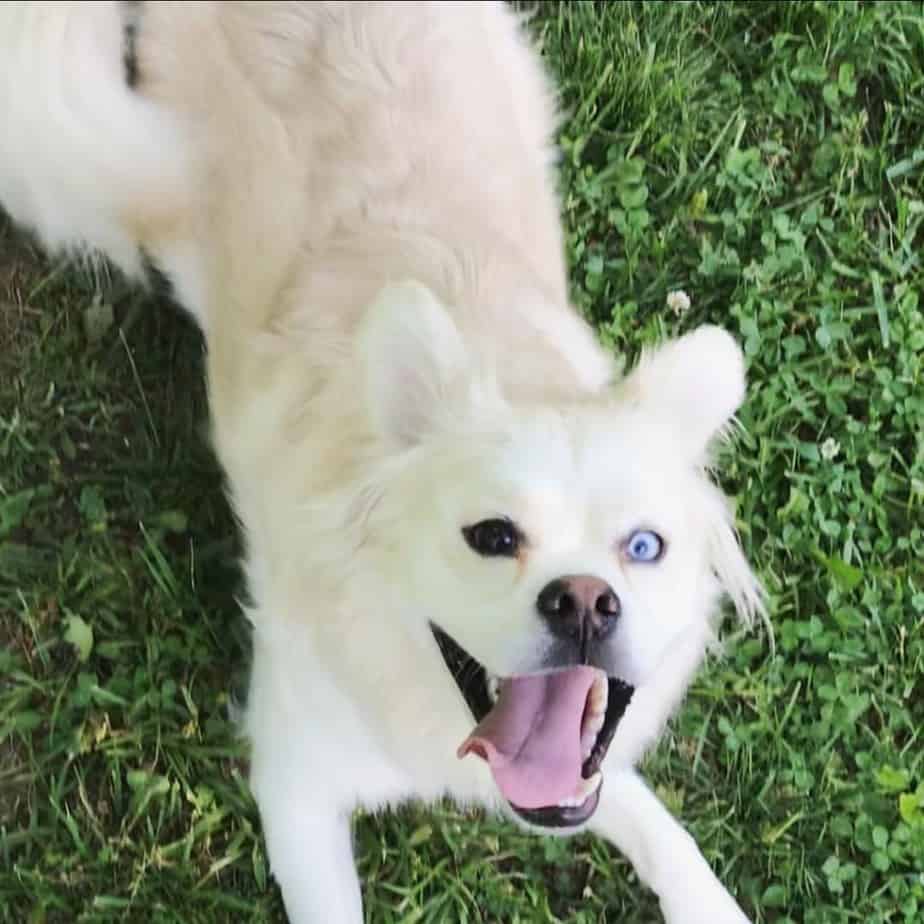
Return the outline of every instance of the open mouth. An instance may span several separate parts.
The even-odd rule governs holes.
[[[597,808],[602,780],[601,765],[635,688],[592,667],[581,665],[554,671],[501,678],[490,677],[483,666],[442,630],[430,624],[445,661],[478,725],[457,750],[460,758],[474,752],[489,764],[498,788],[518,815],[533,825],[552,828],[573,828],[587,821]]]

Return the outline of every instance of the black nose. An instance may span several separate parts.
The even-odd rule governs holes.
[[[587,648],[591,643],[603,640],[613,632],[621,610],[619,598],[608,584],[599,578],[587,575],[573,575],[559,577],[546,585],[537,597],[537,609],[544,618],[553,634],[559,638],[577,642],[580,646],[582,657],[586,661]]]

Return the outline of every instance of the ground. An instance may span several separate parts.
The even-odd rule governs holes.
[[[924,442],[924,5],[920,3],[702,3],[570,3],[542,5],[531,26],[563,88],[562,189],[574,298],[613,349],[631,361],[641,345],[709,321],[730,328],[745,345],[751,384],[738,441],[723,457],[722,481],[736,499],[743,540],[768,590],[773,634],[729,632],[725,657],[712,662],[644,771],[754,919],[773,922],[907,924],[924,920]],[[247,637],[237,607],[236,537],[208,444],[199,337],[187,322],[155,299],[138,299],[102,270],[51,263],[0,218],[0,921],[282,922],[244,773],[245,749],[234,737],[226,706],[245,674]],[[356,820],[357,853],[371,922],[648,922],[656,906],[621,858],[594,839],[542,840],[449,807]]]

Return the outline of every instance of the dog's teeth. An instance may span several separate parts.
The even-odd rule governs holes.
[[[494,675],[488,675],[487,687],[489,696],[493,702],[497,701],[499,694],[500,682],[500,678]]]
[[[582,760],[586,760],[590,756],[597,737],[596,733],[586,732],[586,731],[582,733],[581,740],[581,746]]]
[[[582,779],[579,785],[579,790],[582,801],[595,792],[599,787],[602,781],[602,773],[597,770],[589,779]]]
[[[601,729],[605,721],[605,712],[598,712],[588,715],[584,725],[584,729],[596,733]]]
[[[589,693],[587,707],[582,721],[581,730],[582,753],[585,758],[589,755],[597,736],[605,721],[606,707],[608,695],[608,683],[604,675],[598,673]]]
[[[558,803],[559,807],[578,807],[584,803],[599,787],[602,781],[602,773],[598,771],[593,774],[590,778],[581,780],[573,793]]]
[[[588,697],[588,704],[592,713],[605,712],[608,700],[608,681],[605,675],[598,672],[596,675]]]
[[[586,716],[582,725],[581,734],[582,757],[586,759],[590,754],[605,720],[605,715],[603,713]]]

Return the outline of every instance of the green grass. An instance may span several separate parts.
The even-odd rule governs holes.
[[[644,771],[687,824],[718,872],[757,920],[781,922],[910,924],[924,920],[924,202],[924,4],[916,3],[757,3],[581,3],[543,6],[532,25],[564,87],[562,193],[576,300],[616,351],[631,358],[643,343],[708,321],[727,326],[745,343],[752,387],[741,417],[747,432],[724,464],[725,485],[737,498],[744,540],[769,590],[776,651],[765,636],[732,638],[726,659],[712,664]],[[226,703],[245,673],[246,637],[234,599],[240,588],[234,531],[206,440],[199,337],[166,307],[139,303],[111,280],[46,264],[26,240],[0,223],[0,921],[281,922],[281,902],[271,880]],[[368,914],[374,922],[638,922],[656,919],[655,905],[618,855],[591,838],[545,841],[448,807],[356,822]],[[694,306],[678,319],[664,305],[668,290],[688,291]]]

